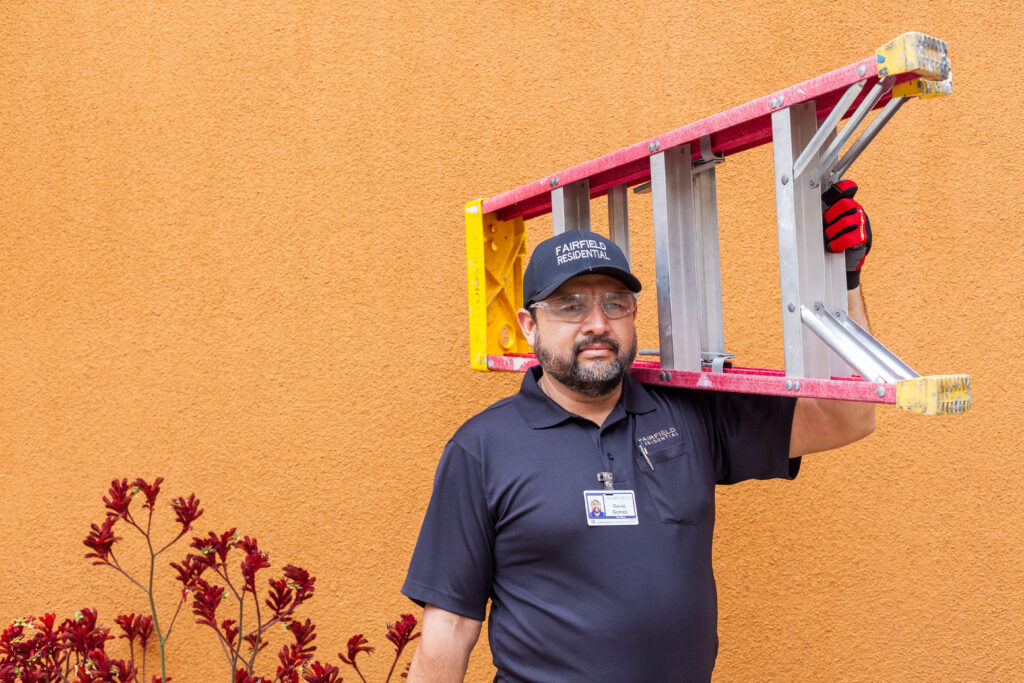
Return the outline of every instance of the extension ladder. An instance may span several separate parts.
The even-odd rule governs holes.
[[[590,199],[607,194],[610,237],[630,258],[627,191],[650,192],[653,212],[660,349],[639,351],[660,360],[637,359],[630,371],[643,383],[725,391],[888,403],[921,414],[963,413],[971,406],[968,374],[920,376],[847,315],[845,255],[825,252],[822,233],[821,192],[842,176],[895,113],[912,97],[928,98],[953,92],[946,42],[912,31],[886,44],[872,56],[810,80],[492,197],[468,202],[465,208],[472,368],[479,370],[523,371],[537,363],[518,327],[516,313],[521,303],[522,267],[526,251],[524,221],[551,212],[554,232],[590,228]],[[785,370],[734,367],[724,342],[715,170],[729,155],[768,143],[773,143]],[[881,108],[857,139],[852,138],[872,110]]]

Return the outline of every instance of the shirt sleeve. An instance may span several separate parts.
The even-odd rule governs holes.
[[[796,398],[787,397],[719,392],[708,392],[710,398],[712,439],[714,444],[716,472],[719,484],[731,484],[750,479],[795,478],[800,468],[800,458],[789,458],[790,439]]]
[[[451,440],[446,447],[437,468],[432,495],[401,592],[419,605],[430,604],[467,618],[483,621],[491,588],[493,565],[494,524],[488,510],[480,460]]]

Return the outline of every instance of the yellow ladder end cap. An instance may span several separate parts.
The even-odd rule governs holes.
[[[952,80],[952,76],[942,81],[936,81],[928,80],[923,78],[910,81],[897,85],[892,88],[892,98],[907,97],[916,97],[923,99],[938,97],[952,94],[953,90]]]
[[[918,32],[908,32],[889,42],[876,51],[879,77],[890,76],[913,72],[926,79],[934,81],[943,81],[950,76],[950,67],[947,44],[940,39]]]
[[[937,415],[960,414],[967,412],[971,405],[970,378],[968,374],[954,374],[952,375],[934,375],[901,380],[896,383],[896,406],[904,410],[925,415]]]

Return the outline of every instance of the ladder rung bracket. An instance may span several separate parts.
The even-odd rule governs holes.
[[[920,375],[882,344],[866,330],[863,328],[844,311],[837,311],[834,317],[841,325],[896,376],[904,379],[917,377]]]
[[[702,170],[692,175],[695,241],[698,273],[698,289],[701,298],[700,315],[700,348],[702,352],[721,353],[725,351],[717,201],[715,162],[707,162]]]
[[[793,177],[801,175],[806,167],[817,154],[821,148],[833,134],[838,124],[862,90],[866,81],[860,81],[850,86],[844,93],[828,115],[820,124],[815,134],[802,151],[794,164]]]
[[[554,234],[560,234],[567,231],[590,229],[590,195],[589,182],[586,178],[572,183],[555,187],[551,192],[551,198],[553,230]]]
[[[628,186],[624,183],[609,189],[608,193],[609,231],[612,241],[622,250],[627,262],[630,262],[629,222],[628,203]]]
[[[693,194],[690,145],[665,150],[651,157],[652,199],[654,230],[659,331],[660,337],[661,361],[668,368],[695,370],[700,368],[701,337],[700,332],[701,316],[700,265],[698,261],[698,238],[694,223]]]
[[[895,98],[888,101],[881,112],[876,116],[852,145],[845,155],[839,159],[829,173],[829,183],[834,184],[843,177],[853,163],[873,140],[883,128],[907,101],[908,98]]]
[[[867,347],[845,327],[825,310],[820,303],[812,309],[805,306],[801,308],[801,316],[803,324],[852,366],[861,376],[873,381],[892,382],[902,378],[899,374],[894,372],[886,363],[879,359],[877,350]],[[890,353],[887,349],[881,348],[886,353]]]
[[[827,275],[834,276],[834,269],[826,270],[826,259],[822,231],[820,188],[812,186],[805,179],[817,160],[816,152],[803,175],[792,177],[795,156],[810,143],[816,131],[816,115],[814,103],[803,103],[773,113],[775,179],[781,299],[782,303],[784,352],[786,373],[791,376],[825,378],[830,376],[829,346],[803,325],[800,309],[826,299],[826,291],[831,295],[832,288],[826,279]]]
[[[818,184],[822,176],[827,176],[838,162],[840,152],[856,131],[867,115],[875,106],[884,94],[890,93],[895,78],[890,76],[881,80],[874,85],[850,118],[846,126],[841,132],[836,134],[835,138],[822,155],[819,166],[811,175],[809,180],[814,185]]]
[[[826,280],[825,285],[825,304],[828,310],[833,313],[839,318],[852,321],[848,317],[848,294],[846,284],[846,270],[845,253],[836,253],[826,252],[825,257]],[[838,354],[832,349],[829,355],[829,371],[832,376],[849,377],[852,370],[850,365]]]

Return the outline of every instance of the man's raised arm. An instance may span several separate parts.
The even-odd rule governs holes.
[[[823,192],[822,199],[826,206],[823,217],[824,236],[827,250],[834,253],[845,253],[847,267],[848,315],[866,330],[870,330],[860,284],[861,267],[873,243],[870,222],[860,204],[853,199],[858,189],[854,181],[842,180]],[[789,453],[791,458],[844,446],[871,434],[875,425],[875,403],[819,399],[798,398],[794,414]]]
[[[424,610],[420,643],[415,652],[408,679],[409,683],[459,683],[464,680],[470,653],[477,641],[482,627],[482,622],[455,614],[428,604]]]

